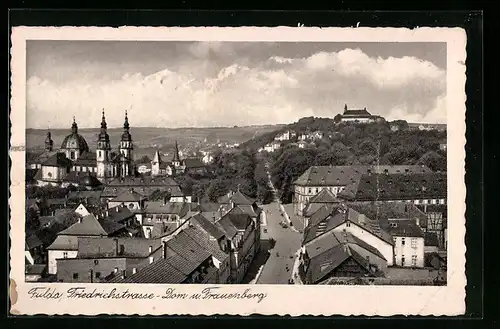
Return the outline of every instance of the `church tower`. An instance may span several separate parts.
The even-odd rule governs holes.
[[[180,167],[181,165],[180,155],[179,152],[177,140],[176,139],[175,144],[174,154],[173,156],[172,163],[174,166],[175,167]]]
[[[152,176],[156,176],[160,175],[160,166],[162,162],[162,160],[160,154],[158,150],[156,150],[153,160],[151,162],[151,172]]]
[[[51,134],[49,130],[47,133],[47,135],[45,141],[45,151],[48,152],[52,152],[53,150],[53,140],[51,138]]]
[[[121,140],[119,144],[119,151],[121,155],[120,170],[120,176],[124,177],[126,176],[130,176],[134,174],[133,157],[133,143],[131,135],[129,131],[130,127],[129,125],[127,111],[125,111],[125,119],[123,127],[124,131],[121,137]]]
[[[103,108],[102,116],[101,129],[100,133],[98,137],[96,153],[97,167],[97,179],[103,180],[109,177],[114,176],[110,167],[110,154],[111,148],[109,136],[107,132],[107,124],[105,118],[104,110]]]

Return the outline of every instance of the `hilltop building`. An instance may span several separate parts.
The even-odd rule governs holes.
[[[363,109],[348,109],[347,104],[345,104],[344,111],[342,115],[341,116],[341,122],[367,123],[372,123],[376,121],[377,117],[376,117],[369,113],[366,109],[366,107]]]

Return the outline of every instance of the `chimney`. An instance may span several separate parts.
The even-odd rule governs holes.
[[[124,279],[126,278],[126,270],[122,270],[122,277],[121,275],[122,279]]]
[[[110,211],[106,210],[106,217],[109,217],[109,212]]]
[[[115,256],[118,256],[118,252],[119,248],[118,244],[118,240],[116,237],[114,240],[114,252]]]
[[[150,255],[152,252],[152,248],[153,250],[152,246],[149,246],[149,250],[148,248],[149,252]]]
[[[117,214],[119,211],[119,207],[115,207]]]
[[[82,218],[80,215],[78,218],[78,223],[81,223],[82,222]]]
[[[368,169],[367,171],[368,175],[371,175],[371,169]]]
[[[420,226],[420,220],[417,216],[415,219],[415,221],[417,226]]]

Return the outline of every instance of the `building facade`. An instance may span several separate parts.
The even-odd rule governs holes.
[[[366,110],[366,107],[363,109],[352,110],[348,109],[347,104],[345,104],[344,111],[342,115],[341,116],[341,122],[365,123],[372,123],[376,121],[376,118],[372,115]]]
[[[313,166],[307,169],[294,183],[294,210],[297,215],[302,215],[304,209],[307,205],[310,198],[321,192],[322,189],[327,189],[336,197],[344,191],[346,187],[350,186],[357,187],[362,175],[382,174],[386,175],[403,173],[407,174],[416,173],[432,173],[430,169],[424,166],[413,165],[407,166],[373,166],[354,165],[350,166]]]
[[[424,234],[414,220],[390,220],[388,230],[394,240],[394,265],[405,267],[409,267],[420,268],[424,267]]]

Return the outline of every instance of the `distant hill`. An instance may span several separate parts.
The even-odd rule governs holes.
[[[335,123],[334,119],[319,117],[305,117],[294,123],[278,127],[273,131],[269,131],[244,143],[240,144],[240,148],[247,148],[258,149],[273,141],[276,136],[289,130],[296,132],[297,136],[304,133],[320,131],[327,135],[331,133],[339,132],[344,125]],[[446,131],[446,124],[436,124],[408,123],[409,129],[414,130],[418,130],[422,125],[425,129],[441,131]]]
[[[280,128],[281,125],[266,125],[263,126],[225,127],[203,128],[167,128],[131,127],[130,131],[134,141],[136,149],[136,156],[143,154],[152,154],[154,149],[158,148],[162,151],[170,150],[176,139],[180,146],[194,145],[198,143],[202,143],[206,139],[208,143],[225,142],[238,143],[242,143],[250,139]],[[26,129],[26,150],[35,150],[43,148],[47,130],[43,129]],[[80,135],[84,136],[91,149],[95,150],[97,139],[100,129],[98,128],[78,129]],[[65,136],[71,133],[70,128],[66,129],[50,129],[54,143],[54,148],[59,148]],[[120,128],[107,129],[111,142],[113,148],[117,147],[119,141],[123,130]]]

